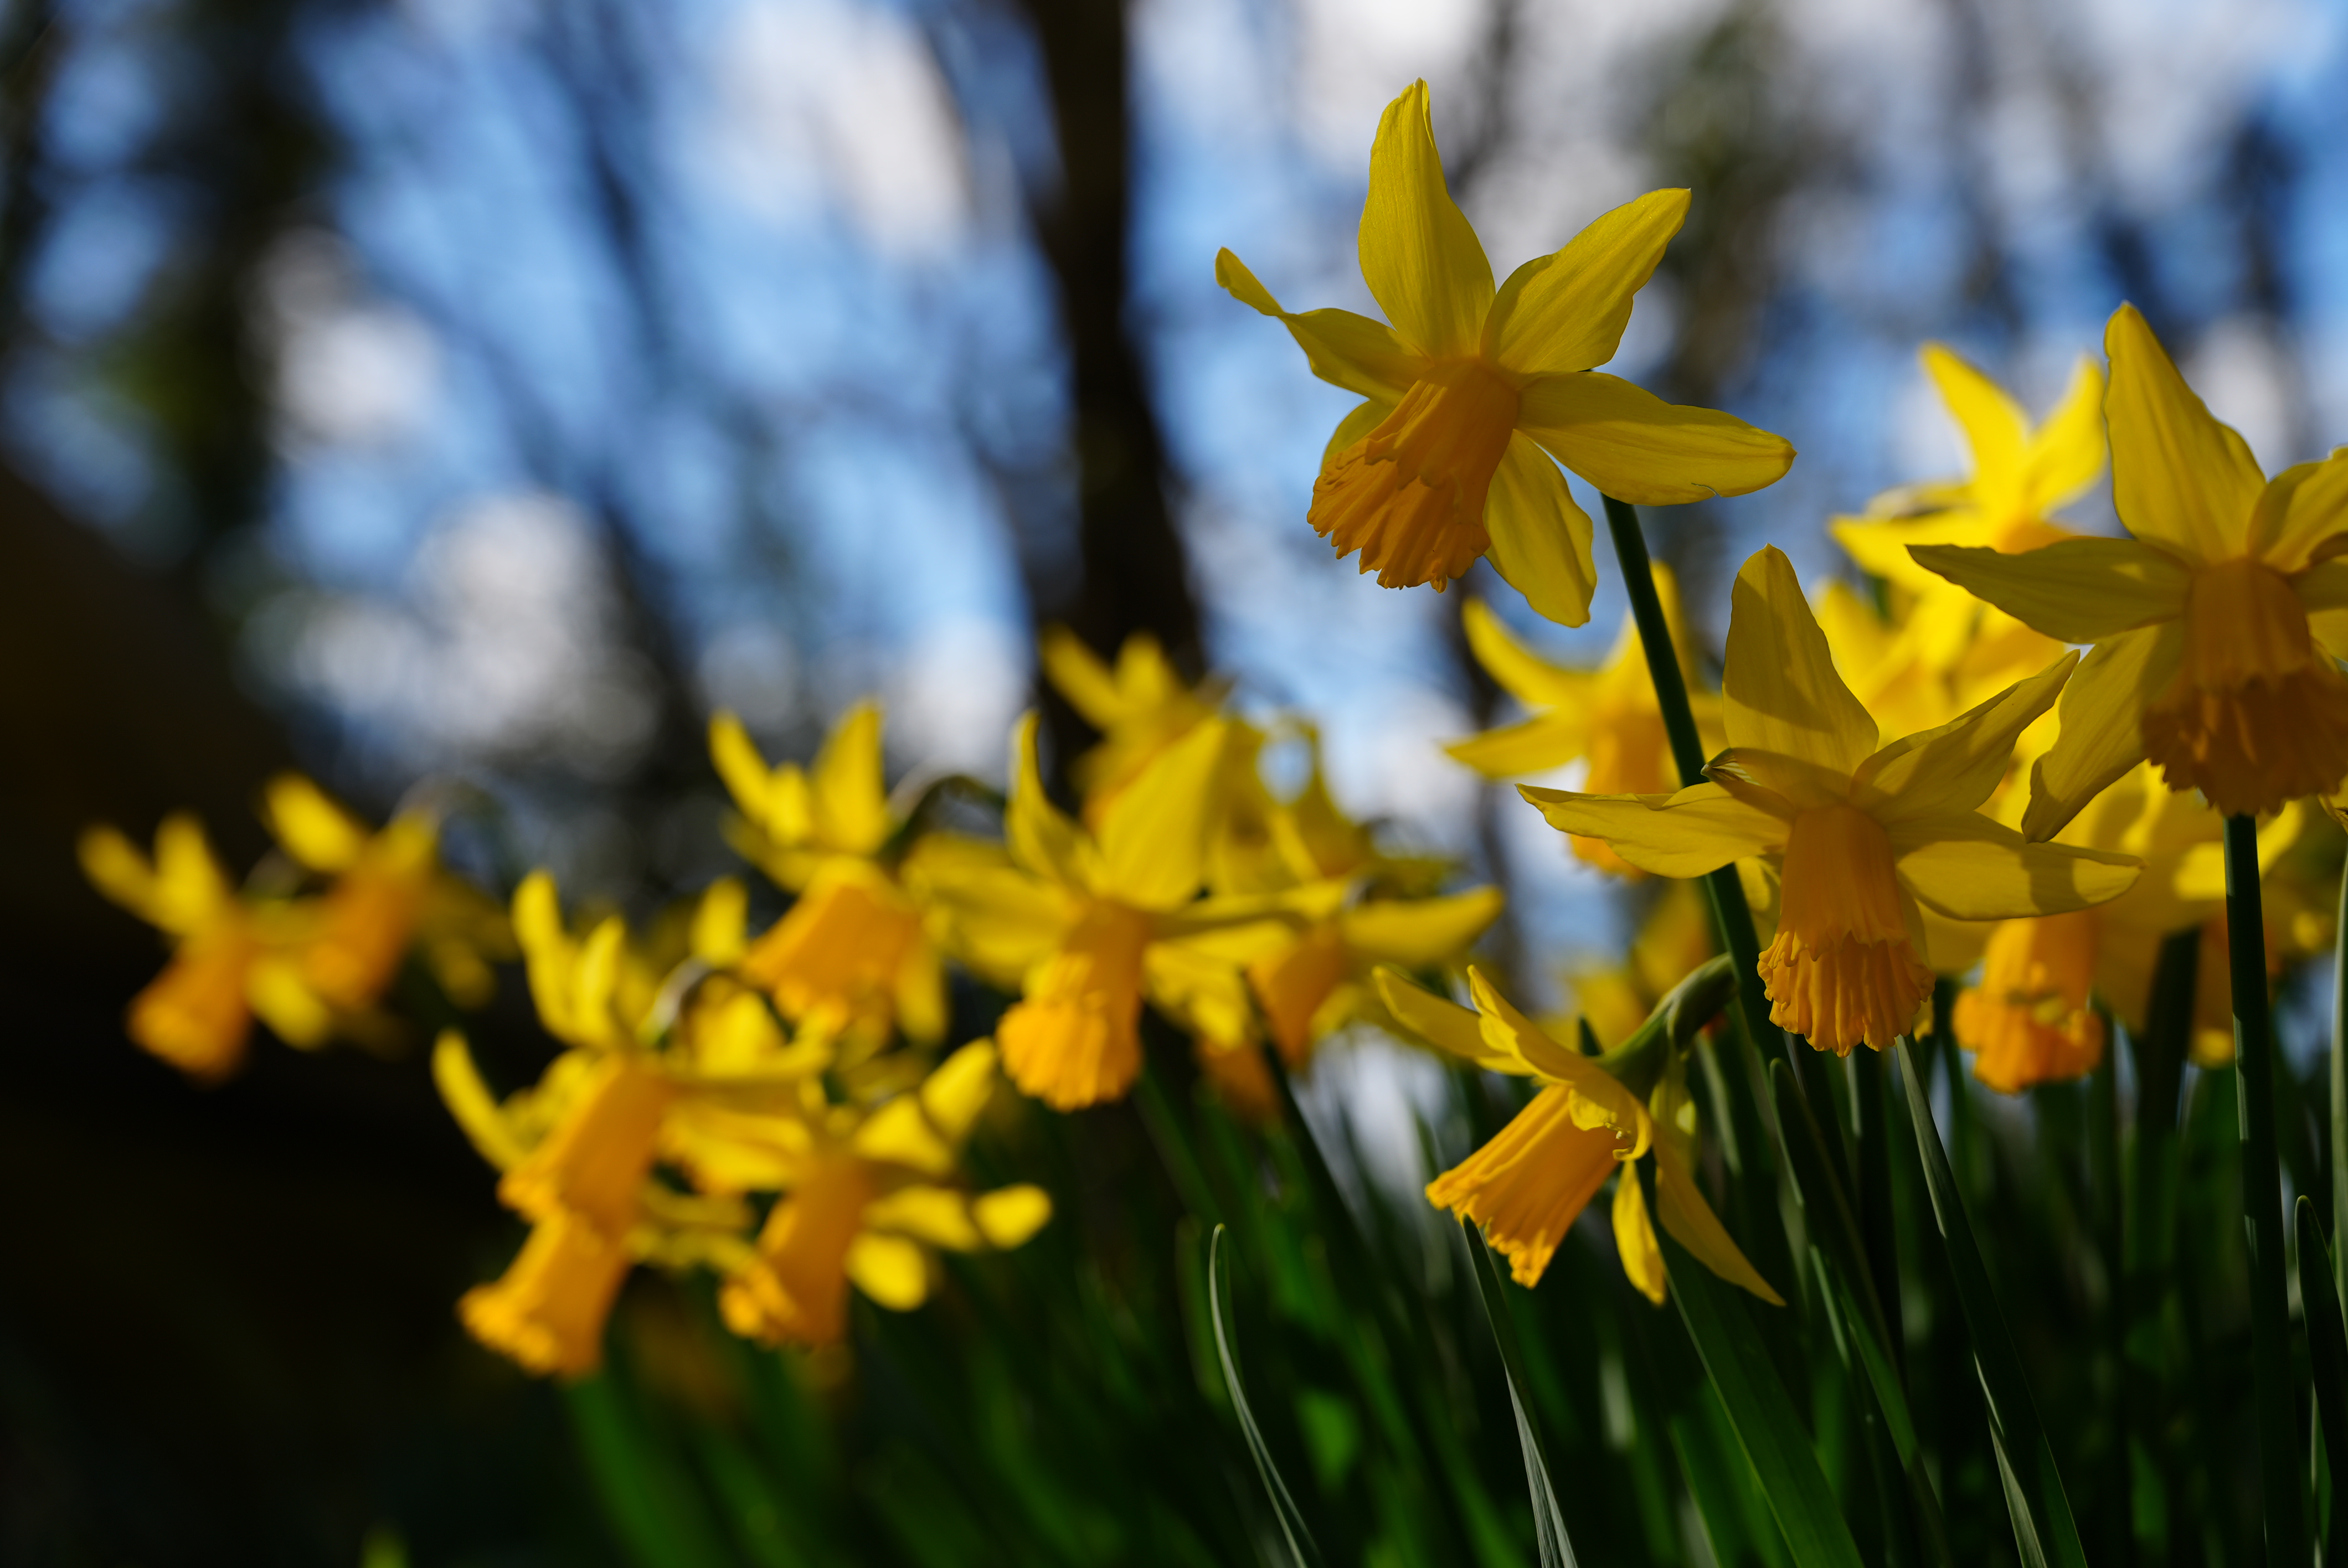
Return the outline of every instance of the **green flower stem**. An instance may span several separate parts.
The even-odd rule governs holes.
[[[2330,1076],[2330,1115],[2333,1254],[2335,1289],[2343,1300],[2348,1300],[2348,868],[2343,868],[2340,897],[2335,959],[2335,1000]],[[2337,1462],[2348,1462],[2346,1454]]]
[[[1635,508],[1613,497],[1603,497],[1603,507],[1666,733],[1684,786],[1703,782],[1706,761],[1674,645],[1653,576],[1652,566]],[[1781,1031],[1769,1023],[1769,1005],[1759,977],[1757,932],[1735,867],[1731,864],[1704,878],[1718,933],[1738,970],[1740,1011],[1755,1046],[1795,1061]]]
[[[2255,818],[2233,815],[2225,823],[2226,891],[2241,1142],[2241,1189],[2248,1235],[2254,1380],[2268,1562],[2281,1564],[2308,1562],[2302,1456],[2291,1377],[2280,1173],[2276,1143],[2273,1073],[2267,968]]]

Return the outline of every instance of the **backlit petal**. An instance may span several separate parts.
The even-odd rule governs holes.
[[[1521,392],[1517,427],[1605,494],[1639,505],[1667,505],[1748,493],[1772,484],[1785,474],[1795,457],[1794,448],[1783,438],[1714,409],[1669,404],[1620,378],[1595,372],[1541,376]]]
[[[1359,261],[1366,284],[1406,345],[1429,357],[1460,357],[1476,350],[1494,292],[1490,266],[1474,231],[1449,194],[1432,132],[1426,85],[1416,81],[1385,109],[1374,144],[1367,196],[1358,232]]]
[[[2083,354],[2062,398],[2030,438],[2024,456],[2022,481],[2024,504],[2042,518],[2075,499],[2092,487],[2106,465],[2108,450],[2104,412],[2106,387],[2102,370],[2092,356]]]
[[[1777,1307],[1786,1303],[1744,1255],[1704,1197],[1689,1166],[1669,1139],[1658,1139],[1655,1144],[1658,1207],[1663,1228],[1716,1276]]]
[[[1488,778],[1501,779],[1544,772],[1583,755],[1588,744],[1588,733],[1582,715],[1570,708],[1561,707],[1515,725],[1503,727],[1445,745],[1449,755]]]
[[[1365,438],[1395,411],[1397,400],[1390,397],[1379,397],[1362,404],[1341,420],[1325,445],[1319,470],[1324,476],[1341,455]]]
[[[2052,705],[2080,659],[2073,651],[2031,679],[2017,682],[1947,724],[1898,741],[1869,757],[1854,775],[1854,803],[1885,824],[1923,816],[1973,810],[1990,796],[2012,763],[2014,744],[2022,731]]]
[[[2102,903],[2127,890],[2143,871],[2140,860],[2112,852],[2025,841],[2019,834],[1973,812],[1903,825],[1891,832],[1899,880],[1921,903],[1952,919],[1993,920],[2067,912]]]
[[[855,705],[839,721],[826,740],[810,770],[817,815],[817,832],[827,847],[860,855],[875,853],[889,835],[890,825],[882,768],[881,714],[878,705],[865,701]]]
[[[1498,917],[1506,899],[1498,887],[1485,886],[1450,896],[1412,900],[1383,900],[1361,904],[1339,917],[1345,944],[1368,957],[1413,968],[1428,968],[1455,958]]]
[[[1501,577],[1519,590],[1536,611],[1560,625],[1578,626],[1586,623],[1594,586],[1591,521],[1574,500],[1564,477],[1543,450],[1521,434],[1512,434],[1489,487],[1483,520],[1489,542],[1485,555]]]
[[[866,1233],[857,1235],[849,1246],[844,1265],[849,1276],[864,1295],[884,1307],[906,1312],[919,1307],[929,1294],[927,1256],[918,1244],[906,1238]]]
[[[1478,1013],[1426,989],[1395,968],[1380,965],[1372,974],[1379,996],[1395,1020],[1428,1044],[1487,1070],[1517,1076],[1530,1076],[1534,1070],[1510,1045],[1503,1050],[1486,1041]]]
[[[1203,871],[1206,828],[1216,797],[1212,784],[1226,743],[1226,726],[1217,720],[1201,723],[1161,752],[1134,781],[1116,795],[1101,819],[1099,841],[1104,870],[1101,891],[1140,909],[1171,909],[1187,902],[1198,892]]]
[[[1282,321],[1303,352],[1314,374],[1336,385],[1391,405],[1418,378],[1424,361],[1406,348],[1392,328],[1371,318],[1337,308],[1294,313],[1287,312],[1233,253],[1226,248],[1217,253],[1215,281],[1236,298],[1263,314]]]
[[[1835,671],[1832,656],[1789,560],[1773,546],[1766,546],[1746,561],[1734,584],[1724,671],[1725,723],[1730,745],[1790,757],[1847,775],[1878,748],[1878,726]]]
[[[1115,722],[1126,716],[1128,703],[1107,662],[1066,626],[1056,624],[1045,627],[1038,638],[1038,659],[1046,679],[1088,724],[1105,733]]]
[[[1037,715],[1032,711],[1024,716],[1014,738],[1013,781],[1004,815],[1004,835],[1014,856],[1025,869],[1070,887],[1090,887],[1098,874],[1098,853],[1081,829],[1051,803],[1043,785],[1037,757]]]
[[[1575,1094],[1574,1121],[1584,1127],[1606,1126],[1615,1132],[1623,1159],[1634,1159],[1647,1151],[1653,1135],[1653,1125],[1638,1098],[1591,1058],[1555,1041],[1498,993],[1480,971],[1471,968],[1468,973],[1487,1044],[1497,1051],[1512,1051],[1532,1065],[1539,1076],[1570,1087]]]
[[[1618,1256],[1629,1283],[1659,1307],[1666,1300],[1667,1284],[1662,1255],[1635,1171],[1626,1168],[1619,1174],[1611,1218]]]
[[[1993,494],[2009,493],[2017,487],[2022,469],[2027,427],[2025,412],[1994,381],[1942,344],[1931,342],[1922,347],[1921,358],[1950,413],[1962,428],[1972,456],[1975,485]]]
[[[1922,544],[1910,548],[1914,560],[2041,632],[2060,641],[2087,643],[2181,615],[2192,568],[2172,552],[2131,539],[2083,536],[2013,555],[1990,548]]]
[[[2182,625],[2174,622],[2118,634],[2096,644],[2070,678],[2058,706],[2058,735],[2052,748],[2033,765],[2029,803],[2021,824],[2025,835],[2034,840],[2051,839],[2096,795],[2145,758],[2142,719],[2146,707],[2169,686],[2178,666],[2184,640]]]
[[[2106,405],[2111,439],[2115,505],[2123,524],[2139,538],[2171,547],[2197,562],[2219,560],[2240,554],[2265,477],[2240,435],[2217,421],[2184,380],[2140,313],[2130,304],[2122,304],[2108,323],[2106,339],[2112,378]]]
[[[1501,285],[1484,337],[1484,356],[1519,374],[1585,370],[1612,359],[1631,315],[1634,293],[1649,281],[1668,242],[1684,224],[1691,200],[1688,190],[1653,190],[1600,217],[1556,253],[1524,264]]]
[[[2301,465],[2277,477],[2261,497],[2252,550],[2270,566],[2287,574],[2299,571],[2312,562],[2339,556],[2348,542],[2348,447],[2341,447],[2322,462]]]
[[[1540,810],[1552,826],[1570,834],[1603,840],[1630,864],[1660,876],[1698,876],[1735,860],[1782,847],[1788,829],[1784,819],[1735,798],[1720,785],[1707,781],[1669,795],[1590,795],[1533,786],[1519,786],[1520,794]]]

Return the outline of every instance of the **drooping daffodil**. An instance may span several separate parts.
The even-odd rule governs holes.
[[[2116,510],[2130,537],[2071,538],[2016,555],[1949,545],[1911,547],[1914,559],[2051,638],[2094,646],[2061,699],[2059,736],[2034,768],[2024,833],[2049,839],[2096,794],[2148,758],[2172,790],[2199,790],[2223,815],[2265,815],[2291,800],[2333,791],[2348,774],[2348,681],[2337,665],[2348,636],[2348,448],[2267,479],[2240,434],[2215,419],[2186,383],[2138,312],[2123,304],[2106,327],[2112,377],[2106,400]]]
[[[1886,1049],[1909,1028],[1932,985],[1919,902],[1953,919],[1985,920],[2078,909],[2116,897],[2136,878],[2139,863],[2126,855],[2033,843],[1976,810],[2006,772],[2016,735],[2052,703],[2077,658],[2072,654],[1941,726],[1882,744],[1876,723],[1841,680],[1789,560],[1767,546],[1746,561],[1735,582],[1724,672],[1724,723],[1729,746],[1707,769],[1707,781],[1669,794],[1595,795],[1519,786],[1559,830],[1604,838],[1627,860],[1660,876],[1695,876],[1743,857],[1760,856],[1777,868],[1780,892],[1776,934],[1758,960],[1775,1022],[1822,1050]]]
[[[1429,1202],[1484,1226],[1488,1243],[1509,1259],[1515,1281],[1529,1288],[1538,1284],[1560,1243],[1609,1175],[1620,1171],[1612,1215],[1619,1255],[1632,1284],[1659,1306],[1666,1296],[1666,1280],[1661,1251],[1632,1163],[1653,1154],[1662,1227],[1714,1273],[1776,1306],[1784,1301],[1742,1254],[1704,1198],[1694,1174],[1692,1112],[1673,1058],[1733,991],[1723,962],[1694,975],[1625,1045],[1601,1058],[1587,1057],[1551,1040],[1471,968],[1472,1011],[1419,988],[1391,968],[1377,972],[1380,989],[1395,1016],[1431,1044],[1488,1071],[1533,1079],[1544,1087],[1492,1141],[1426,1186]]]
[[[1217,281],[1238,300],[1287,325],[1317,375],[1368,399],[1341,422],[1326,448],[1307,520],[1343,556],[1355,552],[1383,587],[1445,586],[1483,557],[1545,617],[1572,626],[1586,620],[1594,581],[1591,521],[1570,496],[1559,462],[1609,495],[1638,504],[1671,504],[1754,491],[1782,477],[1795,456],[1787,442],[1718,411],[1666,404],[1626,381],[1591,369],[1613,357],[1631,314],[1632,296],[1648,280],[1687,212],[1688,191],[1657,190],[1601,217],[1560,251],[1526,262],[1495,290],[1489,261],[1446,185],[1422,80],[1385,108],[1375,141],[1357,251],[1363,274],[1387,323],[1335,309],[1289,313],[1228,249],[1217,255]]]

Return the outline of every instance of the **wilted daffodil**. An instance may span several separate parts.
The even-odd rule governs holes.
[[[465,1008],[484,1005],[495,986],[489,961],[512,958],[514,942],[503,914],[486,895],[439,867],[438,821],[424,811],[403,811],[375,833],[299,774],[273,778],[264,797],[264,820],[282,848],[304,868],[334,878],[319,903],[317,929],[303,951],[304,974],[313,989],[337,1009],[355,1011],[375,1004],[413,945],[451,999]]]
[[[1188,1006],[1246,1006],[1237,967],[1281,940],[1287,931],[1264,898],[1193,900],[1201,887],[1214,777],[1226,744],[1221,721],[1202,723],[1152,760],[1110,804],[1096,835],[1066,816],[1045,797],[1036,760],[1035,715],[1030,714],[1018,730],[1005,825],[1011,864],[940,866],[925,884],[946,915],[960,955],[981,977],[1022,989],[1024,998],[1004,1014],[995,1031],[1005,1072],[1020,1090],[1064,1111],[1120,1098],[1141,1069],[1139,1019],[1145,991],[1181,1016]],[[1201,989],[1200,966],[1184,944],[1207,941],[1220,985]]]
[[[2013,397],[1977,369],[1940,343],[1926,343],[1921,361],[1969,446],[1973,467],[1969,478],[1904,487],[1875,498],[1864,518],[1836,518],[1831,530],[1863,569],[1914,601],[1906,613],[1924,655],[1941,671],[1969,661],[2041,669],[2060,651],[2051,641],[2025,629],[1912,560],[1907,547],[1920,544],[1977,547],[2011,554],[2075,537],[2051,520],[2053,514],[2085,493],[2102,472],[2106,459],[2102,374],[2091,359],[2082,358],[2064,395],[2044,422],[2034,428]]]
[[[1123,643],[1112,668],[1065,626],[1046,627],[1039,640],[1038,653],[1043,671],[1054,688],[1103,738],[1070,765],[1069,774],[1084,799],[1086,822],[1096,827],[1109,801],[1166,747],[1216,714],[1213,693],[1195,692],[1181,677],[1153,635],[1135,632]]]
[[[1472,653],[1498,684],[1533,712],[1523,722],[1447,744],[1447,752],[1489,779],[1520,777],[1587,758],[1585,790],[1594,794],[1643,794],[1672,790],[1679,777],[1635,622],[1629,615],[1605,663],[1596,671],[1571,670],[1550,663],[1522,646],[1485,603],[1471,599],[1463,608],[1463,623]],[[1688,646],[1672,573],[1659,565],[1653,572],[1701,732],[1717,734],[1718,700],[1704,690],[1686,657]],[[1605,870],[1630,876],[1643,875],[1600,841],[1577,836],[1570,841],[1575,856]]]
[[[2334,790],[2348,774],[2348,682],[2336,664],[2348,641],[2348,450],[2266,480],[2241,436],[2215,419],[2185,383],[2138,312],[2123,304],[2106,328],[2112,382],[2106,402],[2116,511],[2132,538],[2077,538],[2012,556],[1979,547],[1915,546],[1914,559],[2051,638],[2095,645],[2062,699],[2059,737],[2035,766],[2023,831],[2034,839],[2050,838],[2102,789],[2148,757],[2172,790],[2198,789],[2224,815],[2262,815],[2291,800]]]
[[[790,910],[743,954],[738,969],[745,980],[768,990],[785,1016],[798,1021],[822,1013],[833,1028],[855,1020],[883,1033],[891,1020],[911,1039],[929,1043],[942,1035],[946,1019],[943,975],[919,908],[883,855],[903,825],[891,811],[883,782],[880,711],[869,702],[850,709],[835,726],[809,771],[788,762],[770,769],[737,720],[725,712],[712,719],[712,757],[742,816],[735,835],[736,847],[779,885],[799,895]]]
[[[1655,191],[1600,218],[1561,251],[1524,263],[1496,290],[1483,247],[1447,191],[1421,81],[1387,106],[1375,138],[1358,247],[1363,277],[1392,325],[1337,309],[1288,313],[1228,249],[1217,256],[1217,280],[1240,301],[1286,323],[1317,375],[1369,399],[1341,423],[1328,445],[1308,518],[1313,528],[1390,589],[1428,583],[1439,589],[1484,556],[1543,616],[1573,626],[1586,620],[1593,586],[1591,528],[1551,457],[1614,497],[1663,505],[1756,490],[1781,477],[1795,455],[1785,440],[1713,410],[1667,405],[1623,380],[1591,370],[1613,356],[1640,290],[1686,216],[1686,190]]]
[[[963,1142],[995,1085],[996,1054],[993,1043],[982,1040],[948,1057],[918,1088],[866,1114],[838,1105],[809,1115],[789,1155],[784,1194],[768,1214],[751,1255],[736,1267],[720,1293],[720,1310],[736,1333],[768,1343],[830,1344],[844,1334],[849,1284],[886,1308],[910,1311],[925,1301],[931,1286],[931,1248],[967,1251],[1015,1248],[1049,1221],[1052,1202],[1043,1189],[1024,1184],[973,1195],[951,1184]]]
[[[1519,786],[1558,829],[1605,838],[1626,860],[1661,876],[1696,876],[1748,856],[1766,857],[1779,872],[1777,933],[1758,960],[1776,1024],[1844,1055],[1861,1041],[1880,1050],[1909,1028],[1931,985],[1919,901],[1954,919],[1996,919],[2077,909],[2115,897],[2136,878],[2137,862],[2106,852],[2030,843],[1976,810],[2004,774],[2017,733],[2052,702],[2075,661],[2074,654],[1943,725],[1881,745],[1876,723],[1840,679],[1789,561],[1771,546],[1746,561],[1734,587],[1724,678],[1726,750],[1707,768],[1708,781],[1669,794],[1599,796]]]
[[[1632,1163],[1653,1153],[1663,1229],[1715,1274],[1776,1306],[1784,1301],[1743,1255],[1705,1200],[1694,1176],[1692,1124],[1682,1121],[1688,1105],[1673,1057],[1734,991],[1725,960],[1690,979],[1631,1040],[1601,1059],[1586,1056],[1554,1042],[1471,968],[1472,1011],[1422,989],[1392,969],[1380,970],[1377,981],[1390,1009],[1407,1027],[1440,1049],[1489,1071],[1535,1079],[1544,1088],[1490,1143],[1426,1188],[1429,1202],[1483,1225],[1489,1244],[1509,1258],[1515,1281],[1529,1288],[1539,1283],[1557,1246],[1610,1173],[1621,1171],[1612,1211],[1618,1252],[1630,1282],[1659,1306],[1667,1294],[1663,1258]]]
[[[324,1042],[335,1023],[333,1009],[309,981],[303,959],[304,943],[315,927],[314,909],[287,901],[249,902],[230,881],[194,817],[178,813],[160,824],[151,861],[116,829],[100,825],[83,834],[78,847],[84,871],[98,890],[172,938],[172,961],[129,1005],[125,1026],[135,1043],[198,1081],[219,1081],[241,1065],[256,1014],[288,1044],[311,1048]]]

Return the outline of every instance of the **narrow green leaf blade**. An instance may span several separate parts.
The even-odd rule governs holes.
[[[2324,1449],[2334,1471],[2334,1494],[2340,1494],[2343,1464],[2348,1464],[2348,1330],[2335,1287],[2332,1253],[2325,1243],[2315,1206],[2308,1194],[2301,1194],[2296,1206],[2298,1260],[2306,1331]]]
[[[1522,1353],[1498,1277],[1484,1239],[1469,1221],[1460,1221],[1482,1302],[1500,1354],[1527,1473],[1540,1553],[1544,1568],[1574,1568],[1576,1562],[1559,1507],[1544,1443],[1531,1409],[1529,1389],[1522,1369]]]
[[[2085,1558],[2075,1521],[1963,1205],[1908,1043],[1900,1040],[1900,1074],[1934,1213],[1972,1348],[2020,1547],[2027,1561],[2065,1568],[2085,1568]]]
[[[1225,1227],[1218,1224],[1211,1234],[1209,1264],[1210,1307],[1216,1348],[1227,1390],[1246,1442],[1296,1568],[1320,1568],[1322,1559],[1319,1549],[1262,1437],[1244,1392],[1226,1324],[1227,1273],[1220,1253]]]

